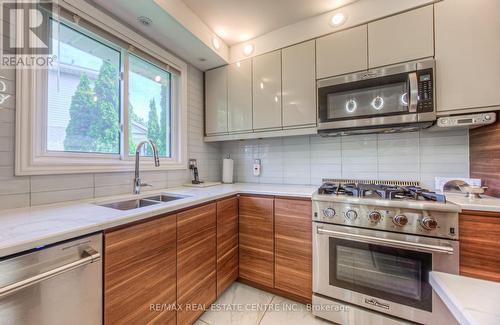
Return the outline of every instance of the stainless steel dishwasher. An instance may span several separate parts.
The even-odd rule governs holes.
[[[102,240],[102,233],[56,244],[7,257],[0,259],[0,323],[11,325],[57,325],[78,324],[87,325],[102,324],[102,266],[101,262]]]

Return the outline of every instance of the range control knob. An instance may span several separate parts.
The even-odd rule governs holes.
[[[380,221],[382,217],[380,213],[381,212],[376,211],[372,211],[369,215],[368,217],[371,222],[376,223]]]
[[[408,222],[408,218],[404,215],[395,215],[397,216],[393,217],[393,223],[401,227],[405,226]]]
[[[427,230],[433,230],[437,228],[438,224],[436,220],[430,217],[425,217],[421,219],[420,223],[423,228]]]
[[[356,219],[358,215],[356,211],[352,210],[349,210],[345,212],[345,216],[348,220],[353,221]]]
[[[334,217],[336,213],[334,209],[330,208],[327,208],[323,210],[323,212],[324,216],[329,218]]]

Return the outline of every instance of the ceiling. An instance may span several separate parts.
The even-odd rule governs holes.
[[[200,69],[204,70],[226,64],[226,62],[209,47],[202,42],[194,35],[152,0],[89,0],[93,3],[121,21],[125,24],[169,51]],[[146,16],[152,20],[151,26],[145,26],[138,22],[137,16]]]
[[[230,46],[256,37],[285,26],[335,9],[357,1],[358,0],[183,0],[186,5],[208,25],[224,42]]]

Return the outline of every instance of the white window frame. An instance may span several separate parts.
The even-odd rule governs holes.
[[[16,175],[37,175],[132,171],[134,167],[134,157],[128,154],[128,109],[128,81],[126,77],[121,82],[121,107],[122,125],[120,154],[80,153],[46,151],[47,96],[47,70],[39,69],[17,69],[16,74],[16,152],[15,171]],[[171,94],[171,157],[164,157],[160,159],[160,167],[155,167],[153,161],[150,157],[141,157],[141,170],[164,170],[187,169],[187,140],[188,136],[187,109],[187,64],[183,61],[125,26],[84,1],[74,0],[61,0],[59,5],[92,24],[111,33],[130,45],[179,72],[179,74],[172,73]],[[122,69],[128,71],[128,55],[122,49]],[[104,41],[106,45],[117,48],[108,42]],[[102,42],[102,38],[96,37]]]

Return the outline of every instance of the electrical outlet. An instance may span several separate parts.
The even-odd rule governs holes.
[[[253,175],[256,176],[260,176],[261,172],[261,161],[260,159],[256,159],[254,160],[253,169]]]

